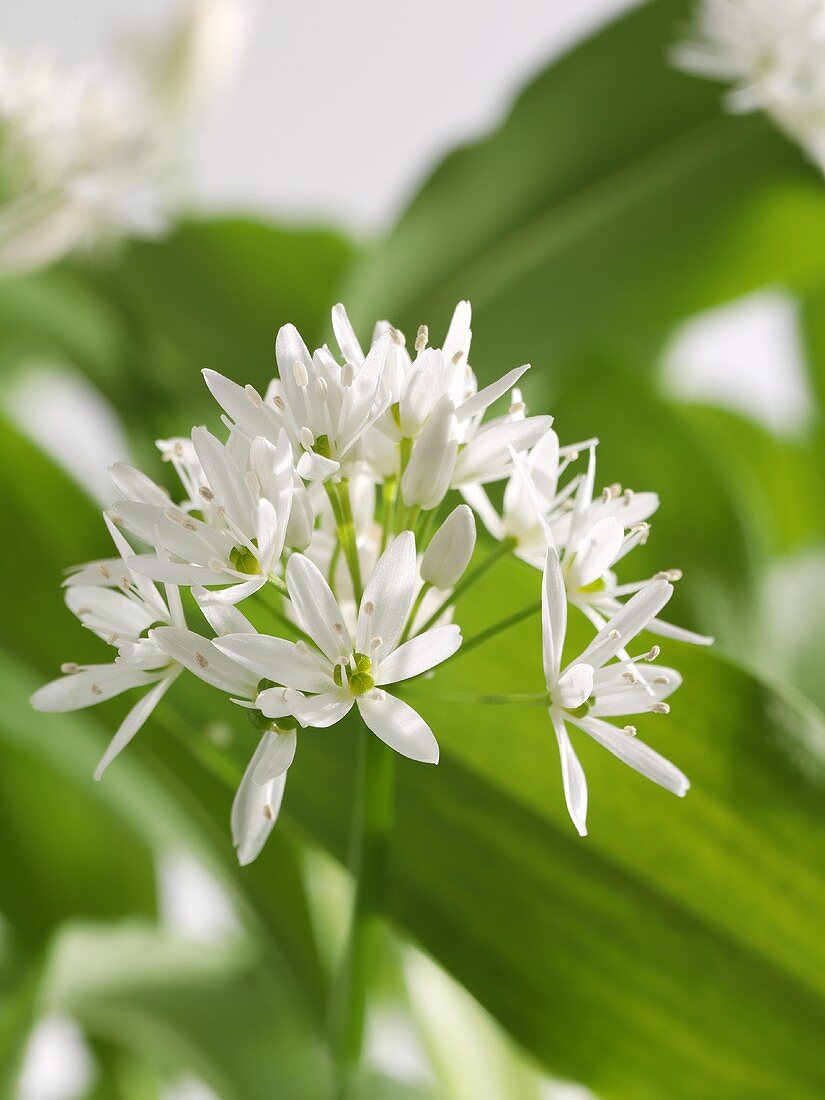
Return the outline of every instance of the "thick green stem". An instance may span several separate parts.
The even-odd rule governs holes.
[[[374,969],[376,946],[383,912],[389,838],[392,825],[394,765],[393,752],[362,725],[360,750],[359,779],[353,818],[352,866],[356,883],[349,942],[333,992],[331,1010],[331,1029],[339,1072],[339,1100],[350,1100],[356,1087],[363,1046],[370,980]]]
[[[426,621],[416,633],[420,634],[431,628],[451,605],[452,605],[498,561],[512,550],[514,544],[512,540],[505,539],[495,547],[483,561],[473,570],[465,575],[452,591]]]

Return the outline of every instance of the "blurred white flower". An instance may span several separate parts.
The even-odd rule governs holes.
[[[825,172],[825,3],[821,0],[701,0],[698,6],[693,36],[673,49],[673,60],[680,67],[701,76],[734,84],[726,96],[727,108],[736,113],[763,110],[790,136],[798,142]]]
[[[188,131],[194,112],[224,85],[238,59],[248,10],[242,0],[193,0],[166,38],[156,39],[142,51],[143,63],[130,67],[120,57],[100,66],[68,65],[42,53],[15,54],[0,43],[0,276],[21,273],[53,263],[75,249],[91,249],[122,236],[154,236],[164,231],[177,205]]]
[[[587,787],[584,772],[572,746],[566,726],[570,722],[637,771],[676,794],[684,796],[690,784],[685,776],[673,765],[635,737],[635,726],[618,728],[603,718],[646,713],[667,713],[669,707],[663,700],[681,684],[681,677],[672,669],[658,668],[650,675],[640,670],[638,662],[655,659],[658,648],[639,658],[613,661],[642,630],[648,629],[651,621],[672,595],[672,586],[663,580],[654,580],[643,588],[606,624],[576,660],[561,668],[567,621],[567,598],[561,564],[554,549],[548,549],[542,587],[542,634],[544,671],[549,700],[549,712],[559,746],[567,808],[579,834],[586,835]]]

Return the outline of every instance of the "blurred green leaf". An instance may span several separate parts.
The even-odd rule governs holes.
[[[680,413],[703,441],[717,471],[730,490],[732,498],[739,502],[750,538],[756,539],[763,552],[771,556],[787,554],[825,538],[825,477],[816,439],[819,426],[799,439],[784,439],[746,417],[720,408],[685,404]]]
[[[57,937],[43,996],[45,1007],[70,1013],[91,1034],[141,1054],[148,1064],[169,1077],[185,1073],[196,1074],[224,1100],[263,1100],[275,1096],[289,1100],[314,1100],[329,1093],[329,1066],[314,1029],[278,969],[264,963],[241,945],[191,944],[142,925],[111,927],[93,925],[69,927]]]
[[[361,325],[385,316],[409,330],[425,319],[437,333],[458,298],[470,298],[474,308],[474,365],[483,379],[502,372],[518,356],[557,376],[591,350],[628,350],[643,361],[655,343],[680,318],[773,281],[805,286],[817,280],[825,267],[825,192],[821,177],[763,116],[726,117],[719,85],[677,72],[668,61],[668,51],[683,33],[692,6],[683,0],[659,0],[642,6],[553,63],[523,91],[503,125],[488,137],[449,155],[429,179],[391,233],[359,263],[344,296]]]
[[[278,328],[289,320],[299,327],[308,341],[320,342],[340,281],[352,261],[353,248],[340,234],[325,230],[284,229],[243,218],[183,221],[165,240],[130,242],[113,266],[86,269],[83,274],[119,312],[131,344],[118,407],[124,418],[140,417],[143,433],[147,415],[155,428],[168,434],[181,432],[180,407],[187,408],[186,425],[205,414],[215,417],[214,406],[199,373],[206,366],[263,387],[274,372],[274,341]]]

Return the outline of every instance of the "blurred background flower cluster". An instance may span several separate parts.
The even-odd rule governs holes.
[[[474,366],[482,385],[519,361],[533,363],[524,394],[533,411],[555,413],[571,440],[597,434],[606,467],[631,489],[661,491],[649,567],[680,566],[690,581],[673,597],[679,622],[719,639],[712,653],[669,648],[686,681],[664,734],[640,722],[640,732],[692,777],[683,806],[584,747],[595,798],[586,842],[570,832],[543,714],[429,706],[443,736],[439,769],[400,768],[384,970],[376,976],[365,1100],[704,1100],[819,1100],[825,1093],[821,1040],[825,1023],[824,724],[825,564],[825,190],[816,142],[797,144],[820,117],[788,107],[787,72],[756,87],[746,66],[764,62],[764,35],[723,56],[690,39],[695,7],[683,0],[465,3],[257,5],[240,0],[156,0],[137,9],[96,0],[33,0],[6,13],[0,57],[0,557],[4,584],[0,628],[0,1094],[20,1100],[312,1100],[330,1095],[324,1004],[346,923],[352,743],[345,729],[309,737],[284,802],[283,824],[255,866],[239,869],[226,830],[230,801],[255,731],[194,682],[173,699],[99,785],[91,772],[126,703],[46,720],[28,708],[28,695],[66,659],[99,659],[94,637],[79,640],[57,590],[63,566],[107,553],[99,511],[113,500],[106,467],[121,458],[165,476],[152,440],[216,421],[201,368],[266,387],[277,328],[293,321],[313,346],[328,338],[329,306],[344,300],[357,329],[382,316],[412,333],[422,321],[442,331],[457,299],[473,300]],[[456,666],[456,686],[542,682],[519,658],[537,646],[536,624],[517,629],[499,651]],[[770,15],[792,66],[802,5],[743,1],[728,38]],[[517,563],[507,586],[490,585],[467,612],[480,625],[529,590]],[[731,114],[722,82],[738,82]]]

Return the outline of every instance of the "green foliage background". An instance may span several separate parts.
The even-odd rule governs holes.
[[[343,299],[364,336],[379,316],[411,331],[424,319],[439,333],[458,297],[474,302],[473,365],[483,380],[530,360],[528,403],[552,411],[566,440],[597,434],[610,478],[663,494],[649,546],[633,553],[638,572],[679,564],[687,576],[676,597],[678,621],[720,637],[711,653],[668,643],[666,657],[686,674],[668,723],[640,722],[640,733],[685,769],[694,787],[680,804],[589,744],[580,747],[592,790],[591,837],[581,842],[566,820],[553,742],[541,713],[422,704],[442,743],[443,763],[433,771],[400,760],[389,913],[397,939],[420,945],[490,1012],[534,1071],[582,1082],[605,1100],[819,1100],[825,1093],[825,917],[821,629],[793,630],[825,572],[822,420],[792,442],[722,410],[674,404],[661,391],[656,368],[666,339],[686,316],[768,285],[796,293],[812,390],[825,394],[825,183],[763,117],[723,117],[717,87],[675,72],[665,56],[687,13],[682,3],[657,0],[609,27],[538,75],[496,133],[447,157],[384,240],[358,246],[327,230],[286,230],[240,218],[183,221],[163,242],[129,244],[116,256],[0,283],[0,365],[6,384],[39,357],[64,359],[83,371],[118,410],[139,458],[159,474],[151,439],[217,419],[199,372],[205,365],[262,387],[273,370],[271,343],[279,325],[293,320],[311,345],[326,339],[329,305]],[[226,827],[232,790],[253,742],[242,718],[201,684],[182,683],[100,785],[90,775],[123,701],[65,717],[35,715],[26,697],[62,661],[100,652],[63,609],[57,585],[64,566],[105,553],[105,533],[94,505],[45,455],[5,422],[0,433],[3,605],[0,627],[0,832],[3,838],[0,969],[0,1095],[11,1095],[31,1021],[54,1007],[71,1013],[86,1032],[99,1066],[95,1097],[150,1100],[163,1079],[191,1070],[228,1100],[325,1097],[330,1086],[324,1023],[329,971],[304,873],[307,847],[346,863],[355,738],[346,726],[305,735],[287,789],[283,819],[258,863],[238,869]],[[242,917],[243,933],[218,949],[179,942],[157,922],[154,859],[162,850],[188,848],[224,885]],[[457,662],[441,680],[457,688],[538,685],[536,622]],[[536,574],[518,566],[460,610],[470,632],[534,598]],[[452,1097],[445,1080],[417,1093],[377,1079],[365,1083],[364,1096]],[[219,748],[203,732],[216,719],[232,728],[231,744]],[[767,598],[778,572],[785,601]]]

